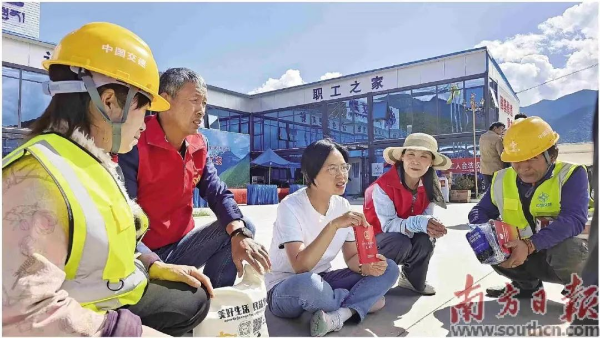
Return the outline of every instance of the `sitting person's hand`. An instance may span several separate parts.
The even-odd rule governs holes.
[[[196,268],[191,266],[170,264],[158,261],[151,265],[149,272],[150,279],[165,280],[163,281],[182,282],[194,287],[199,288],[204,285],[210,297],[213,298],[213,288],[210,279]]]
[[[433,218],[431,219],[430,219],[427,225],[427,234],[431,237],[435,238],[439,238],[447,234],[447,230],[445,226],[437,220]]]
[[[369,227],[370,225],[366,220],[365,216],[361,212],[348,211],[341,216],[331,221],[332,225],[337,229],[346,228],[352,226],[358,226]]]
[[[388,265],[387,262],[386,258],[382,255],[381,254],[377,254],[377,258],[381,261],[373,263],[365,264],[362,267],[362,271],[364,275],[369,276],[381,276],[386,270]]]
[[[238,273],[238,277],[243,276],[243,261],[247,262],[259,273],[263,274],[271,270],[271,263],[267,251],[264,246],[253,240],[253,239],[239,235],[233,237],[231,241],[232,249],[232,258]]]

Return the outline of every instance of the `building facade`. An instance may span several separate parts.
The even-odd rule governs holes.
[[[251,160],[269,148],[290,161],[299,162],[304,148],[316,140],[329,137],[349,147],[352,166],[347,194],[358,195],[383,171],[383,149],[389,146],[400,146],[409,133],[424,132],[435,136],[442,152],[453,159],[453,171],[457,173],[474,173],[474,158],[478,154],[477,145],[480,136],[492,122],[499,121],[509,125],[519,110],[519,100],[503,73],[486,48],[483,47],[303,85],[255,95],[248,95],[212,86],[208,86],[208,104],[205,128],[250,135]],[[21,142],[31,122],[41,115],[50,100],[42,91],[42,83],[49,80],[46,71],[42,69],[41,62],[50,57],[55,44],[39,41],[32,27],[20,27],[13,16],[17,28],[3,27],[3,68],[2,137],[3,157]],[[300,183],[302,179],[298,172],[293,175],[288,170],[271,168],[271,181],[282,184]],[[249,169],[254,181],[268,174],[269,169],[257,167]]]
[[[351,174],[347,193],[359,195],[383,170],[383,149],[389,146],[401,146],[409,133],[424,132],[435,136],[439,143],[440,151],[453,159],[453,173],[474,173],[473,147],[477,148],[480,135],[486,131],[492,122],[501,121],[509,126],[519,110],[519,100],[503,73],[485,47],[465,51],[280,90],[254,95],[245,95],[214,87],[209,87],[209,126],[227,131],[251,134],[252,159],[269,148],[290,161],[299,162],[304,148],[316,140],[329,137],[347,146],[350,151]],[[272,169],[272,180],[289,183],[291,177],[288,169]],[[261,176],[265,173],[256,167],[251,176]],[[301,182],[301,175],[295,175],[297,184]]]

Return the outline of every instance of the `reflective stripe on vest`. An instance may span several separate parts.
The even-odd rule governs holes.
[[[71,251],[65,266],[66,279],[61,287],[83,306],[99,312],[137,303],[143,294],[147,283],[147,276],[141,263],[136,263],[134,257],[136,242],[136,232],[133,219],[133,215],[126,198],[111,174],[93,157],[70,141],[56,134],[45,134],[37,137],[16,150],[14,154],[23,155],[27,150],[34,156],[51,176],[65,199],[72,226]],[[11,153],[3,161],[3,167],[15,161],[15,156]]]
[[[495,173],[492,182],[490,194],[492,202],[499,210],[501,219],[506,222],[517,227],[522,238],[527,238],[533,235],[532,229],[527,220],[524,214],[517,187],[517,172],[512,168],[507,168]],[[542,216],[557,217],[560,211],[561,193],[561,188],[578,166],[573,164],[561,162],[557,162],[553,170],[551,177],[546,180],[536,188],[532,196],[529,210],[533,218]]]

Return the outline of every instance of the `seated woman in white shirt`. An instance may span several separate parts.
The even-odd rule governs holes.
[[[279,204],[270,251],[272,266],[271,272],[266,275],[269,308],[276,317],[297,318],[305,311],[313,313],[310,325],[311,336],[322,336],[332,331],[339,331],[346,320],[354,316],[361,322],[369,312],[378,311],[385,303],[384,295],[396,282],[399,275],[399,267],[393,262],[378,254],[380,261],[360,266],[352,226],[370,226],[361,213],[351,211],[350,203],[339,195],[344,193],[350,168],[347,150],[333,141],[326,139],[315,142],[307,147],[302,156],[301,169],[308,186],[288,196]],[[331,271],[331,261],[342,251],[347,268]]]

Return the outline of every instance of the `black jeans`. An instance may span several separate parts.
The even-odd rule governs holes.
[[[190,286],[184,283],[167,281],[151,280],[145,294],[137,304],[133,305],[128,308],[131,312],[137,315],[141,318],[142,324],[150,327],[169,335],[176,336],[181,336],[190,331],[203,321],[207,315],[210,305],[210,300],[204,287],[197,289]]]
[[[421,291],[424,289],[429,262],[432,256],[434,246],[428,235],[423,233],[415,233],[412,239],[402,233],[381,233],[376,236],[378,249],[379,253],[389,259],[393,260],[397,265],[402,265],[403,272],[414,288]]]
[[[496,272],[510,279],[522,290],[533,289],[542,281],[556,283],[565,285],[570,283],[572,274],[577,273],[580,277],[584,265],[588,256],[588,249],[587,240],[579,238],[570,238],[549,249],[537,252],[529,256],[523,264],[515,268],[503,268],[497,265],[492,266]]]

